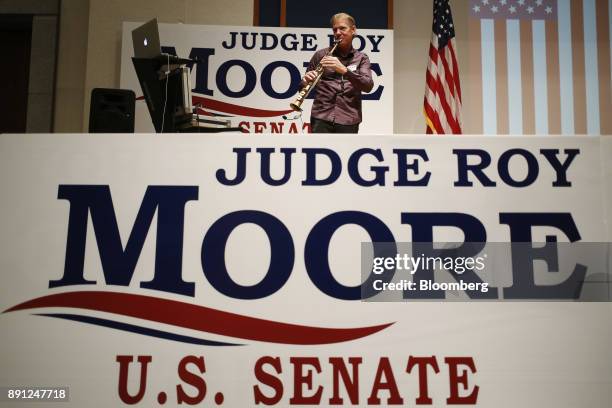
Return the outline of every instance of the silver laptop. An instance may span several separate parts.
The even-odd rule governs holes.
[[[147,22],[132,31],[132,35],[134,51],[134,57],[139,58],[157,58],[161,53],[161,49],[157,19],[155,18]]]

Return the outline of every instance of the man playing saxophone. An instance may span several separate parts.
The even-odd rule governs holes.
[[[340,41],[333,55],[327,55],[330,49],[326,48],[316,51],[311,60],[301,83],[302,87],[316,80],[317,76],[316,67],[320,64],[324,69],[322,77],[316,87],[316,94],[311,113],[311,133],[357,133],[362,119],[362,107],[361,92],[369,92],[373,87],[373,83],[369,59],[367,55],[353,48],[352,41],[356,31],[355,19],[346,13],[338,13],[331,18],[331,23],[335,40]]]

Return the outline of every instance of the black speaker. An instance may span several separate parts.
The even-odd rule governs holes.
[[[98,88],[94,88],[91,93],[91,97],[89,121],[89,133],[134,133],[135,94],[132,90],[114,89]]]

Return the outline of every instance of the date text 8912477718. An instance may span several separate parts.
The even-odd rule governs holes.
[[[0,402],[17,401],[69,401],[69,391],[68,387],[46,387],[32,386],[16,387],[0,387]]]

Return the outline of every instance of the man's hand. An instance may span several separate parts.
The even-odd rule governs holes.
[[[317,76],[317,72],[313,70],[314,71],[307,71],[302,79],[302,81],[303,81],[308,84],[309,83],[313,82],[316,78]]]
[[[334,71],[343,75],[349,70],[339,61],[337,57],[331,56],[324,56],[321,61],[321,65],[325,68],[334,70]]]

